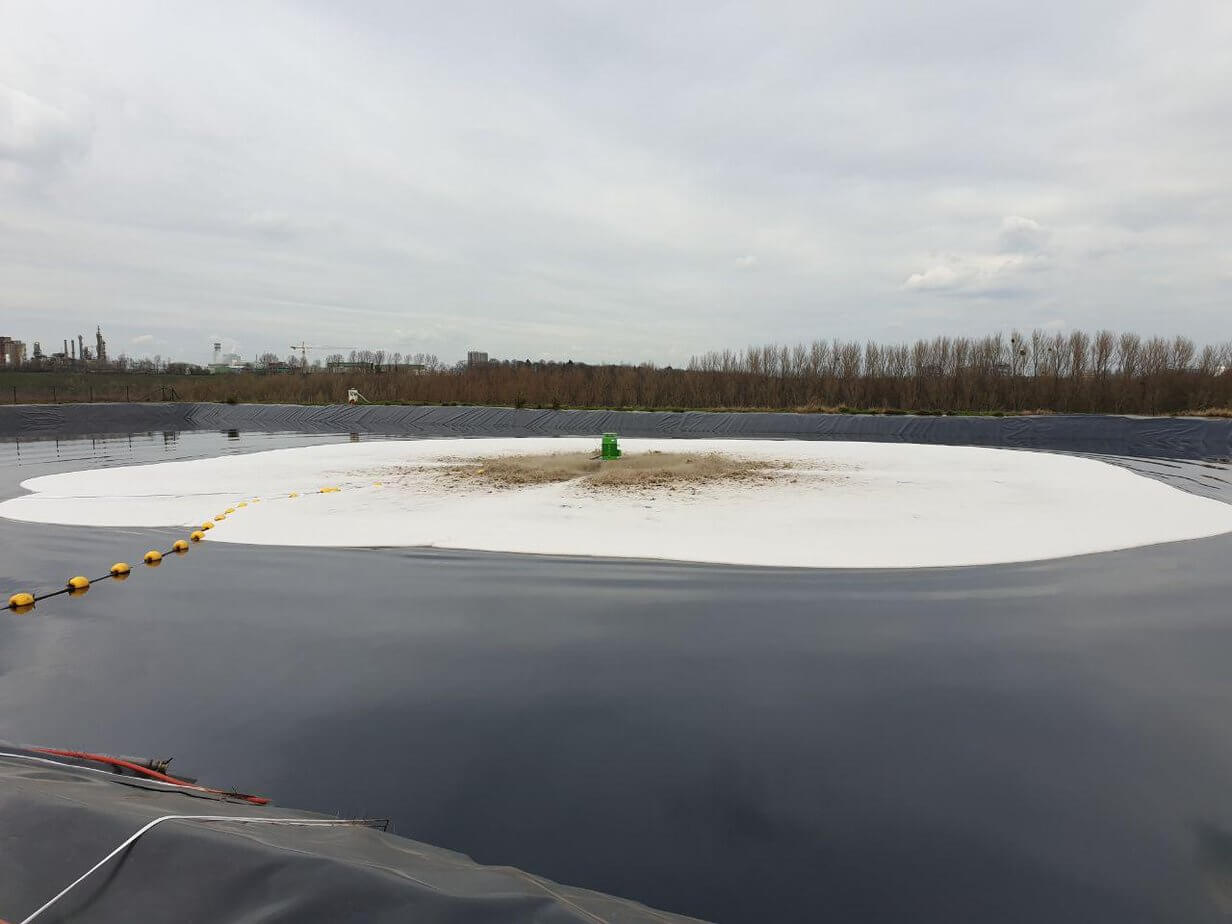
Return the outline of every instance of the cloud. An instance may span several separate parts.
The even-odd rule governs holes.
[[[84,157],[90,148],[92,137],[92,125],[88,116],[72,113],[25,91],[0,83],[0,165],[18,169],[25,177],[51,174]],[[0,178],[16,176],[7,170]]]
[[[942,255],[939,262],[908,276],[901,288],[910,291],[979,295],[1006,295],[1019,293],[1031,275],[1049,267],[1050,256],[1044,248],[1050,233],[1034,220],[1017,216],[1010,216],[1003,219],[996,253],[953,252]]]
[[[960,266],[953,265],[959,258],[955,257],[950,264],[939,264],[913,274],[905,281],[903,288],[910,290],[921,290],[925,291],[949,289],[959,285],[971,276],[968,269]]]
[[[960,291],[975,294],[1007,293],[1023,283],[1026,274],[1044,268],[1047,262],[1043,257],[1014,254],[966,254],[946,254],[942,261],[919,272],[911,274],[903,284],[903,288],[910,291]]]
[[[743,269],[754,268],[758,262],[757,256],[749,254],[737,257],[734,261],[734,266]]]
[[[1007,253],[1038,253],[1044,249],[1051,233],[1034,220],[1018,216],[1008,216],[1003,219],[999,240],[1001,251]]]
[[[154,343],[156,338],[151,334],[142,334],[133,337],[130,342],[134,345],[148,345]]]

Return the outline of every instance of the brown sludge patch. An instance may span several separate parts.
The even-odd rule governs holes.
[[[448,466],[440,471],[446,479],[486,486],[510,488],[573,481],[594,490],[690,487],[719,483],[746,483],[775,480],[791,463],[739,459],[716,453],[685,453],[645,452],[628,454],[618,460],[604,461],[589,453],[565,453],[485,458]]]

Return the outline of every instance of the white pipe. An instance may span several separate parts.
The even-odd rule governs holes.
[[[298,826],[338,826],[363,824],[362,820],[312,820],[297,818],[274,818],[214,815],[165,815],[151,820],[123,841],[88,870],[19,923],[29,924],[59,900],[135,842],[147,832],[163,822],[178,820],[188,820],[202,822],[225,822]]]

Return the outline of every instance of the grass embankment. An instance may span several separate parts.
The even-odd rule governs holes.
[[[164,374],[104,373],[90,373],[5,371],[0,373],[0,401],[7,403],[74,403],[96,401],[131,401],[136,402],[174,400],[176,394],[180,394],[185,382],[206,377]]]

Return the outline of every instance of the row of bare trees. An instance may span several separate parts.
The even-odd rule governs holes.
[[[791,346],[772,345],[704,354],[691,360],[688,371],[706,378],[717,391],[717,404],[731,406],[775,406],[806,405],[954,412],[1047,410],[1066,412],[1173,413],[1232,404],[1232,342],[1198,348],[1189,337],[1142,337],[1132,333],[1074,331],[1067,334],[1036,330],[1029,333],[996,334],[979,338],[941,337],[900,344],[819,341]]]

